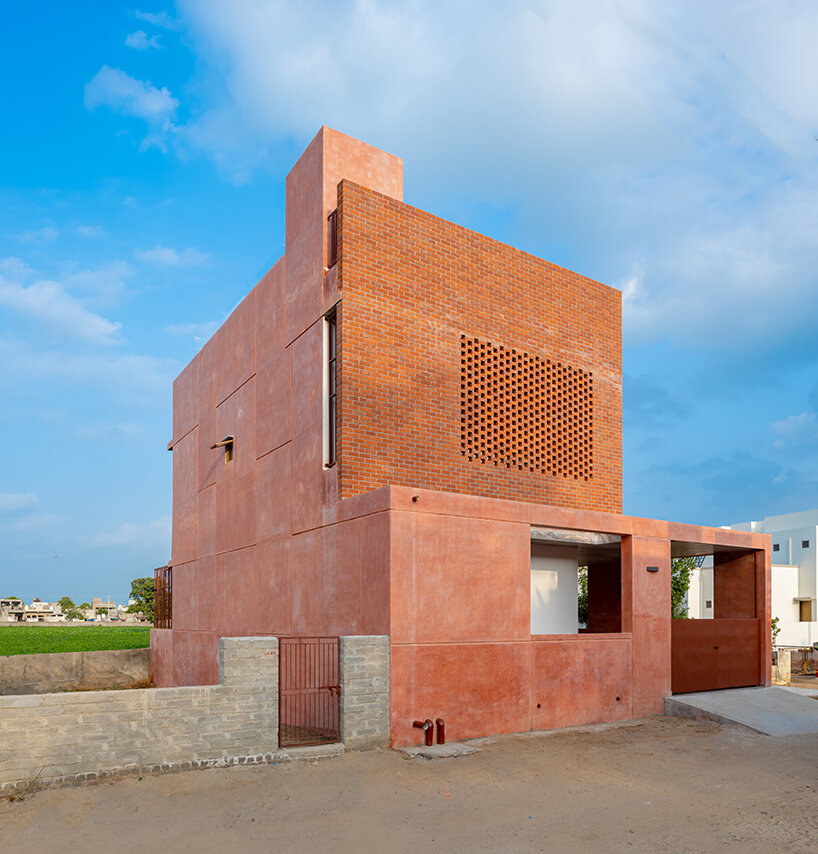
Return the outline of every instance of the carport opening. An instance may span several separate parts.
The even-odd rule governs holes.
[[[620,633],[622,624],[621,545],[620,536],[598,533],[557,529],[531,528],[531,635],[541,635],[603,633]]]
[[[709,544],[680,541],[671,541],[671,551],[677,579],[680,571],[689,570],[690,580],[686,597],[679,608],[674,610],[673,616],[694,619],[756,619],[756,551]]]
[[[703,558],[699,573],[707,567],[713,583],[706,581],[688,591],[687,613],[694,619],[671,619],[671,689],[674,694],[760,685],[763,681],[764,633],[770,630],[758,616],[758,584],[763,583],[759,574],[763,568],[763,552],[720,545],[671,541],[671,556],[675,561]],[[710,608],[701,607],[709,601]]]

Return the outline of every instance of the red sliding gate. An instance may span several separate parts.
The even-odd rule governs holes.
[[[279,747],[285,747],[327,743],[340,741],[340,709],[339,638],[314,637],[310,638],[279,638],[280,661],[279,666]]]
[[[672,634],[671,657],[671,672],[672,690],[674,694],[736,687],[755,686],[761,684],[760,655],[761,621],[757,619],[672,619],[671,624]]]

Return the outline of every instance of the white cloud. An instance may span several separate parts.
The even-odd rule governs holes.
[[[169,16],[167,12],[163,11],[157,13],[153,13],[138,11],[132,12],[135,18],[139,19],[158,27],[170,30],[175,30],[179,28],[179,22]]]
[[[133,277],[135,271],[131,265],[123,261],[114,261],[95,268],[79,270],[75,272],[66,272],[60,280],[68,289],[79,292],[98,303],[109,305],[118,303],[127,292],[127,281]]]
[[[4,275],[12,278],[18,281],[30,278],[33,274],[33,269],[26,263],[20,259],[13,256],[10,256],[0,260],[0,276]]]
[[[25,231],[18,235],[18,239],[25,242],[42,243],[50,242],[57,238],[59,234],[57,229],[51,226],[47,226],[39,229]]]
[[[37,504],[38,502],[36,495],[29,493],[0,493],[0,512],[5,513],[27,508]]]
[[[141,30],[129,34],[125,40],[125,45],[137,50],[161,49],[158,35],[149,38],[145,32]]]
[[[803,412],[772,423],[769,428],[778,437],[773,443],[773,447],[779,450],[792,446],[814,445],[818,440],[818,417],[815,412]]]
[[[97,238],[105,235],[105,229],[99,225],[78,225],[75,230],[80,236],[88,238]]]
[[[750,348],[774,305],[807,321],[818,308],[815,196],[818,192],[818,89],[812,83],[818,74],[818,6],[792,1],[783,16],[775,4],[694,1],[682,7],[639,0],[580,0],[473,4],[466,19],[460,4],[422,0],[400,4],[374,0],[354,0],[346,5],[259,3],[254,0],[180,0],[179,9],[201,63],[195,82],[206,95],[195,107],[196,118],[175,130],[177,143],[208,156],[235,181],[247,181],[261,165],[285,170],[295,151],[325,123],[405,157],[426,207],[453,205],[452,198],[516,211],[515,241],[537,254],[551,255],[551,247],[569,247],[570,256],[556,259],[605,282],[635,281],[625,304],[625,328],[633,344],[664,337],[685,340],[694,323],[699,347]]]
[[[52,382],[62,385],[76,385],[84,390],[101,389],[131,406],[166,406],[171,382],[182,366],[171,360],[161,360],[154,357],[135,354],[121,354],[70,352],[35,346],[0,336],[0,364],[4,365],[0,377],[0,390],[23,382]]]
[[[118,322],[112,322],[86,309],[78,300],[71,296],[61,284],[55,281],[39,280],[29,286],[21,285],[0,276],[0,304],[40,322],[69,336],[99,344],[114,344],[114,336],[121,326]]]
[[[143,148],[154,145],[164,150],[166,134],[172,129],[171,121],[179,105],[178,101],[166,87],[156,88],[150,82],[138,80],[120,70],[104,65],[85,87],[85,105],[87,109],[93,110],[100,106],[106,106],[118,112],[145,120],[149,127],[149,132],[142,144]]]
[[[201,341],[210,338],[219,326],[218,322],[207,322],[205,323],[191,323],[173,324],[165,327],[165,332],[171,335],[181,337],[193,337],[195,341]]]
[[[52,527],[56,524],[65,520],[65,517],[58,514],[48,513],[42,513],[23,517],[12,522],[5,526],[8,531],[20,532],[33,531],[42,531]]]
[[[138,259],[161,266],[172,267],[183,267],[200,265],[209,259],[209,253],[203,253],[191,248],[186,249],[180,252],[172,248],[158,245],[152,249],[146,250],[139,249],[134,252]]]
[[[77,430],[78,437],[84,440],[96,442],[100,441],[117,443],[132,442],[141,438],[145,431],[143,425],[124,422],[113,424],[96,424],[80,426]]]
[[[111,531],[98,533],[90,538],[90,546],[97,548],[116,546],[130,546],[140,548],[154,548],[162,546],[170,547],[171,524],[170,517],[163,517],[147,524],[128,522],[122,524],[117,528]]]

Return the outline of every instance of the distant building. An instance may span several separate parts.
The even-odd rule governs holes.
[[[7,620],[23,622],[25,614],[25,607],[22,599],[12,598],[0,599],[0,620]]]
[[[109,599],[108,601],[104,601],[100,598],[94,598],[92,601],[92,611],[94,619],[99,620],[111,620],[116,621],[120,619],[120,609],[118,605]],[[100,613],[101,610],[105,613]]]
[[[772,617],[778,617],[780,632],[776,643],[781,646],[810,646],[818,642],[818,613],[816,607],[816,592],[818,588],[818,563],[816,559],[818,538],[818,509],[795,513],[766,517],[760,521],[743,522],[727,526],[732,530],[769,534],[772,541]],[[713,616],[713,569],[705,564],[694,576],[688,596],[689,616],[695,618],[709,618]]]
[[[43,602],[36,598],[31,604],[25,607],[24,618],[24,622],[30,623],[55,622],[62,622],[66,620],[59,603]]]

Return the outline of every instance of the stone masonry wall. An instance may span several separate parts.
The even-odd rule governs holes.
[[[150,649],[139,649],[73,652],[67,653],[0,656],[0,695],[39,694],[81,690],[95,690],[143,687],[150,683]]]
[[[0,790],[11,791],[32,786],[59,785],[87,779],[141,772],[213,765],[270,761],[278,748],[278,639],[273,637],[223,638],[220,643],[220,684],[214,686],[167,688],[0,697]]]
[[[353,636],[340,638],[341,698],[341,738],[348,749],[363,749],[390,745],[390,640],[388,636]]]

